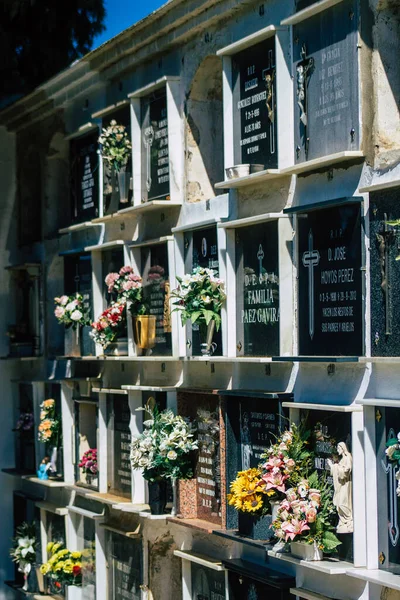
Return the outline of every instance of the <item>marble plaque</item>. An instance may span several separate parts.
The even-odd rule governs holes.
[[[360,203],[341,203],[334,207],[304,213],[299,220],[298,246],[299,250],[299,355],[332,356],[351,355],[358,356],[363,354],[363,310],[361,232],[361,214]]]
[[[279,300],[278,230],[277,220],[259,225],[240,228],[236,233],[236,263],[237,333],[238,355],[251,356],[266,356],[279,355],[279,323],[280,319]]]
[[[213,570],[192,562],[191,564],[192,600],[225,600],[225,573],[220,571]]]
[[[358,12],[356,0],[345,0],[293,26],[294,54],[293,75],[294,91],[295,155],[297,163],[344,151],[358,150],[360,134],[359,126],[358,62],[359,58],[358,41]]]
[[[260,168],[277,168],[278,164],[276,92],[275,38],[272,37],[238,53],[232,59],[234,146],[234,158],[235,164],[257,164],[263,166]]]
[[[111,482],[109,480],[110,492],[119,495],[130,498],[132,493],[132,474],[130,462],[130,445],[131,439],[130,424],[131,414],[128,400],[128,396],[118,395],[112,395],[109,399],[109,408],[112,412],[113,429],[109,432],[110,438],[110,443],[109,448],[111,460],[110,468]]]
[[[98,143],[98,131],[83,137],[78,138],[71,141],[70,150],[71,195],[72,215],[74,221],[88,221],[98,215],[99,193],[99,177],[98,170],[99,166]]]
[[[119,534],[111,533],[111,562],[109,572],[109,600],[140,600],[142,597],[141,586],[143,582],[142,565],[142,544],[141,540],[131,540]]]
[[[169,201],[169,195],[170,185],[168,131],[167,100],[165,88],[156,92],[149,98],[142,99],[142,112],[143,116],[142,127],[143,175],[144,173],[143,189],[147,190],[147,200],[164,199]]]

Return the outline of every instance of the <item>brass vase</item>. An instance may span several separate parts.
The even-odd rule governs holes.
[[[149,349],[153,348],[156,344],[156,317],[153,315],[142,315],[133,317],[133,334],[135,343],[138,348],[145,349]]]

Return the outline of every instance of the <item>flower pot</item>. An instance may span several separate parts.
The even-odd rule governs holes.
[[[64,352],[65,356],[74,357],[81,357],[80,338],[80,328],[79,326],[74,329],[71,327],[65,329],[64,340]]]
[[[98,487],[98,476],[96,475],[86,473],[85,476],[85,478],[86,484],[96,488]]]
[[[274,536],[274,530],[270,527],[272,522],[272,515],[267,515],[260,517],[245,513],[239,512],[238,516],[239,530],[239,535],[255,540],[271,540]]]
[[[69,585],[65,586],[65,600],[82,600],[82,587],[73,585]]]
[[[62,478],[63,474],[63,469],[62,462],[63,464],[62,448],[58,448],[56,445],[51,448],[50,459],[50,467],[48,473],[50,479],[58,479]]]
[[[278,513],[279,508],[280,506],[280,502],[278,501],[270,501],[271,511],[272,521],[276,520]]]
[[[142,315],[140,316],[136,316],[132,318],[133,324],[133,335],[135,343],[138,348],[145,349],[149,349],[153,348],[156,344],[156,317],[153,315]]]
[[[121,338],[116,341],[109,344],[104,350],[104,356],[128,356],[128,342],[126,338]]]
[[[308,544],[304,542],[300,542],[292,541],[290,545],[291,554],[296,557],[306,561],[317,561],[322,560],[323,556],[323,551],[318,548],[315,542],[312,544]]]
[[[45,576],[41,573],[40,568],[40,564],[39,566],[35,564],[36,565],[33,565],[35,569],[36,577],[38,585],[38,589],[40,593],[44,593],[45,591]]]
[[[160,515],[164,514],[167,501],[167,482],[164,480],[159,480],[161,481],[148,482],[149,497],[149,503],[151,514],[156,515]]]
[[[216,351],[217,344],[212,341],[215,329],[215,321],[211,320],[207,326],[205,322],[199,322],[199,328],[200,342],[201,354],[204,356],[210,356]]]
[[[128,203],[130,184],[130,173],[126,171],[125,167],[117,172],[117,176],[119,193],[119,197],[120,203]]]

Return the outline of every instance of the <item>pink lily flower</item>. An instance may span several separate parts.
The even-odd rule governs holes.
[[[290,522],[288,521],[282,523],[281,528],[285,533],[286,535],[285,541],[291,540],[293,541],[296,536],[301,535],[305,531],[310,529],[305,520],[301,520],[294,518]]]
[[[284,475],[279,471],[275,473],[271,472],[263,475],[262,479],[266,482],[266,490],[275,489],[284,493],[285,491],[285,480],[289,477],[286,475]]]

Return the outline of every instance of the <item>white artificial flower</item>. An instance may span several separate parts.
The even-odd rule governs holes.
[[[70,316],[71,320],[76,321],[78,321],[83,318],[83,316],[82,312],[78,310],[74,310],[71,314]]]
[[[76,300],[74,300],[72,301],[66,305],[66,310],[70,312],[74,311],[78,303]]]
[[[167,457],[170,460],[176,460],[177,456],[177,453],[174,451],[172,450],[168,452]]]
[[[392,459],[394,453],[399,449],[399,445],[398,444],[394,444],[386,448],[385,452],[388,458],[391,459]]]

